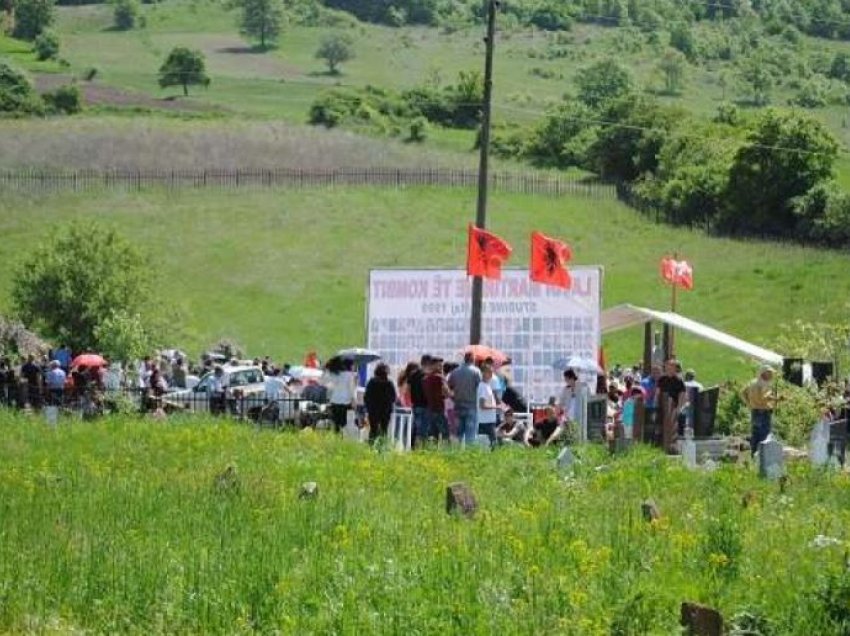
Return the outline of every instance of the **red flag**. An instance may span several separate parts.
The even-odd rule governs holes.
[[[479,276],[490,279],[500,279],[502,266],[512,253],[512,248],[506,241],[494,234],[469,224],[468,237],[467,268],[467,274],[471,276]]]
[[[661,262],[661,275],[665,282],[678,286],[686,290],[692,290],[694,285],[693,278],[693,270],[691,265],[685,260],[679,261],[668,257],[664,257]]]
[[[530,279],[533,281],[566,289],[570,289],[572,284],[571,276],[566,268],[566,264],[572,257],[571,249],[566,243],[546,236],[538,232],[532,232],[531,239]]]

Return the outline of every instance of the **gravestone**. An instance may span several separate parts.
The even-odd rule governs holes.
[[[823,466],[827,464],[829,460],[830,422],[823,420],[816,423],[811,432],[809,444],[809,457],[810,461],[813,466]]]
[[[641,506],[642,514],[645,521],[650,522],[660,519],[661,515],[660,510],[653,499],[646,499]]]
[[[721,615],[717,610],[700,604],[689,602],[682,602],[681,607],[680,623],[684,628],[684,632],[691,636],[721,636],[723,633],[723,620]]]
[[[560,470],[572,470],[575,462],[575,457],[571,449],[566,447],[559,452],[557,459],[557,468]]]
[[[227,466],[225,470],[216,476],[214,484],[216,491],[222,494],[232,495],[240,493],[241,487],[241,482],[235,467],[231,466]]]
[[[477,441],[477,446],[482,449],[487,450],[492,450],[492,442],[489,436],[485,434],[479,434],[476,439]]]
[[[681,442],[681,456],[684,465],[689,468],[695,468],[697,465],[697,452],[696,443],[693,438],[693,432],[691,428],[686,428],[684,438]]]
[[[698,393],[693,414],[693,423],[694,433],[696,438],[704,438],[711,437],[714,433],[715,424],[717,409],[719,398],[719,387],[712,387]]]
[[[317,482],[313,481],[309,481],[301,484],[299,492],[299,499],[314,499],[318,497],[319,491]]]
[[[44,413],[46,421],[49,426],[54,427],[57,425],[58,419],[59,409],[55,406],[51,405],[44,408]]]
[[[759,476],[763,478],[772,479],[777,479],[784,475],[784,464],[783,445],[771,435],[765,440],[759,443]]]
[[[457,513],[467,518],[472,518],[477,510],[478,506],[475,496],[469,486],[463,482],[455,482],[448,485],[446,489],[446,510],[447,514]]]

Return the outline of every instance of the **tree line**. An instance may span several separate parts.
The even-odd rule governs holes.
[[[831,246],[850,246],[850,196],[832,180],[840,146],[824,125],[801,111],[768,108],[745,116],[733,105],[721,105],[713,119],[705,121],[635,90],[628,72],[610,58],[584,68],[577,74],[578,95],[562,100],[535,125],[524,128],[502,128],[494,130],[493,150],[497,155],[527,160],[539,166],[585,169],[622,185],[622,191],[631,203],[656,210],[669,223],[706,226],[727,234],[787,238]]]

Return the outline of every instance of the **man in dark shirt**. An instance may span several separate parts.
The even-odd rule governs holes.
[[[35,356],[29,355],[26,360],[21,369],[21,376],[26,380],[27,386],[27,400],[30,405],[34,407],[40,406],[40,390],[42,379],[42,370],[35,362]]]
[[[442,372],[442,359],[432,358],[430,367],[422,382],[427,411],[426,415],[428,436],[438,437],[444,440],[448,440],[448,425],[445,413],[445,399],[449,393],[448,386]]]
[[[675,443],[676,434],[678,430],[678,417],[686,403],[687,396],[685,383],[678,374],[679,364],[675,359],[669,359],[665,365],[665,375],[659,379],[657,388],[659,401],[658,406],[663,416],[663,436],[665,449],[669,452]]]
[[[423,383],[426,373],[430,370],[432,358],[429,354],[424,354],[421,358],[420,367],[410,374],[408,380],[413,416],[414,445],[422,443],[427,439],[428,435],[427,401],[425,396]]]

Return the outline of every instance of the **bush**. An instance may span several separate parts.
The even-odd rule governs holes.
[[[57,90],[43,94],[43,98],[50,110],[56,113],[62,113],[70,115],[81,112],[83,106],[81,93],[76,85],[71,84],[57,88]]]
[[[53,0],[18,0],[14,5],[15,15],[15,23],[12,33],[14,37],[21,39],[32,41],[53,23],[54,15],[54,5]]]
[[[88,67],[83,73],[83,79],[86,81],[93,81],[98,73],[98,69],[95,67]]]
[[[139,10],[139,6],[135,0],[117,0],[115,3],[113,17],[115,28],[119,30],[129,30],[134,28]]]
[[[42,61],[56,58],[59,52],[59,41],[58,37],[54,32],[46,30],[37,36],[34,42],[34,50],[36,53],[37,59]]]
[[[25,75],[3,62],[0,62],[0,115],[33,115],[44,114],[44,103],[33,90],[31,85]]]
[[[420,116],[415,118],[410,122],[408,140],[412,142],[423,142],[427,138],[428,132],[428,122],[426,118]]]

